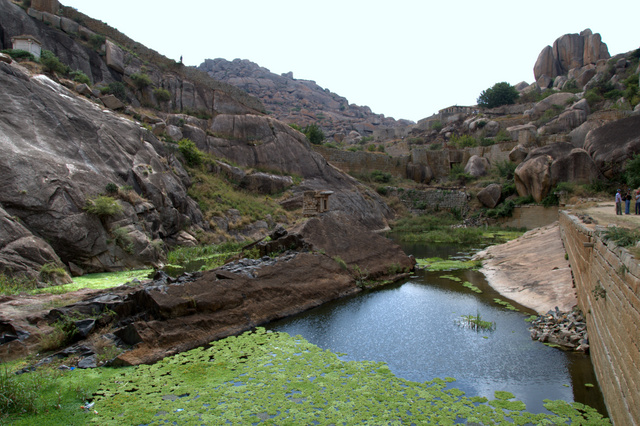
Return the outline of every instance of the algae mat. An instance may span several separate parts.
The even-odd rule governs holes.
[[[391,424],[451,424],[477,421],[483,424],[611,424],[593,409],[580,404],[561,401],[548,401],[545,407],[555,414],[528,414],[523,402],[513,400],[511,393],[496,391],[494,401],[481,397],[466,397],[462,391],[448,386],[453,378],[437,379],[423,383],[411,382],[394,376],[385,363],[342,361],[337,354],[323,350],[298,336],[292,337],[285,333],[270,332],[260,328],[251,332],[213,342],[209,348],[200,348],[165,359],[153,365],[113,369],[96,388],[93,410],[83,414],[85,424],[116,425],[155,425],[166,424],[189,425],[265,425],[314,424],[322,425]],[[32,416],[17,424],[34,424]]]

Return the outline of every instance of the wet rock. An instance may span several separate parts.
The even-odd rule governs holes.
[[[557,307],[531,322],[530,332],[531,338],[550,345],[554,345],[566,350],[571,350],[587,352],[589,348],[586,326],[583,315],[579,310],[575,309],[571,312],[561,312]]]

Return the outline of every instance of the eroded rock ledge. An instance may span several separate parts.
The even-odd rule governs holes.
[[[134,365],[154,362],[164,357],[207,344],[214,340],[239,333],[270,321],[295,314],[335,299],[359,292],[363,276],[381,281],[398,279],[414,267],[415,261],[390,240],[368,230],[344,214],[328,213],[309,220],[290,230],[282,239],[294,234],[302,243],[297,251],[288,251],[274,261],[265,262],[265,266],[253,269],[249,276],[231,272],[221,268],[181,278],[176,280],[161,276],[152,282],[135,286],[123,286],[105,291],[74,304],[52,310],[40,318],[31,317],[27,326],[30,337],[23,341],[15,340],[9,343],[24,352],[25,345],[37,350],[39,336],[45,334],[50,324],[62,317],[86,320],[81,324],[84,328],[91,321],[91,329],[86,332],[79,344],[89,346],[91,339],[97,333],[117,341],[129,349],[113,361],[117,365]],[[11,346],[0,345],[0,353],[11,355]],[[16,333],[20,328],[16,323],[14,327]]]

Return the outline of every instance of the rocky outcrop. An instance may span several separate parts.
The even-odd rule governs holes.
[[[154,362],[166,356],[207,344],[214,340],[241,332],[267,322],[309,309],[331,300],[356,293],[376,279],[380,281],[397,279],[413,268],[415,261],[404,254],[397,244],[364,228],[349,216],[329,213],[311,219],[288,232],[273,233],[273,244],[283,238],[290,247],[294,235],[299,250],[286,252],[280,256],[258,260],[245,259],[215,270],[184,276],[174,279],[162,273],[157,274],[154,281],[134,287],[129,285],[94,294],[85,300],[65,307],[55,309],[30,323],[11,324],[10,318],[2,318],[6,327],[11,326],[14,335],[20,332],[31,337],[23,340],[21,347],[36,348],[38,335],[47,331],[45,320],[51,323],[63,317],[83,319],[82,323],[75,322],[76,327],[83,327],[88,335],[96,332],[116,334],[122,348],[131,349],[119,356],[115,363],[131,365]]]
[[[0,201],[8,213],[21,219],[25,227],[46,240],[65,263],[73,262],[87,272],[136,267],[157,263],[161,255],[152,241],[178,233],[185,225],[202,223],[202,216],[195,202],[187,196],[186,188],[173,170],[182,168],[178,161],[161,161],[165,146],[151,133],[132,121],[121,118],[70,92],[44,75],[31,76],[17,65],[0,64],[0,80],[3,90],[0,94],[0,167],[3,171]],[[117,187],[130,186],[140,195],[132,201],[118,200],[113,214],[95,215],[84,209],[88,201],[105,193],[107,182]]]
[[[590,183],[598,177],[598,168],[587,152],[580,148],[575,148],[569,143],[555,143],[531,151],[522,163],[518,165],[514,173],[516,189],[521,196],[531,195],[538,202],[545,198],[557,183],[562,182]]]
[[[570,69],[580,68],[586,65],[595,65],[600,59],[608,59],[610,56],[608,50],[607,45],[601,41],[600,34],[593,34],[590,29],[586,29],[579,34],[566,34],[559,38],[554,42],[553,47],[547,45],[540,53],[534,67],[534,76],[537,82],[542,76],[546,76],[552,79],[568,73]]]
[[[483,176],[487,174],[490,166],[488,159],[481,157],[477,155],[470,156],[470,158],[464,168],[464,172],[468,174],[473,177],[478,177]]]
[[[10,216],[0,207],[0,272],[9,275],[22,275],[37,281],[44,281],[41,272],[46,264],[56,268],[63,268],[63,264],[51,246],[41,238],[34,235],[20,223],[19,219]],[[71,282],[70,277],[66,274],[55,274],[47,278],[58,284]]]
[[[396,120],[372,112],[370,108],[350,104],[347,99],[319,86],[314,81],[294,79],[293,73],[278,75],[248,60],[237,59],[230,61],[221,58],[205,60],[198,68],[206,72],[213,78],[241,88],[261,100],[274,117],[286,123],[294,123],[303,127],[313,123],[320,125],[327,137],[333,137],[337,140],[347,139],[352,144],[355,136],[370,135],[378,129],[410,124],[407,120]]]
[[[599,170],[608,178],[610,178],[624,170],[624,163],[629,159],[640,152],[640,116],[636,115],[605,124],[590,131],[585,138],[584,147],[592,158]]]

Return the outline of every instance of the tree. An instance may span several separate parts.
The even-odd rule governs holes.
[[[483,91],[477,100],[479,106],[483,108],[492,108],[504,105],[513,104],[519,98],[519,93],[515,87],[506,82],[501,82],[496,84],[492,87]]]

